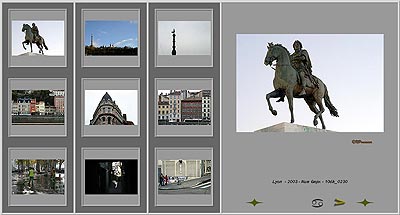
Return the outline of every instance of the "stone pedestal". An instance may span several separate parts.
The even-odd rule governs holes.
[[[334,132],[332,131],[326,130],[314,127],[307,126],[294,124],[285,122],[284,122],[272,126],[256,130],[255,132],[303,132],[307,133],[322,132]]]

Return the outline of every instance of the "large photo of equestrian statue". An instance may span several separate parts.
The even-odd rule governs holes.
[[[64,36],[64,21],[50,21],[30,20],[18,21],[12,21],[12,32],[11,37],[12,41],[12,45],[11,56],[63,56],[65,55],[64,51],[65,47]]]
[[[237,100],[236,109],[236,132],[365,132],[383,132],[384,118],[384,98],[383,43],[383,35],[375,34],[325,34],[321,35],[313,34],[302,35],[288,34],[237,34],[236,91]]]

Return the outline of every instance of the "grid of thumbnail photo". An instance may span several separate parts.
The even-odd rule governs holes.
[[[117,160],[95,160],[89,159],[85,161],[85,194],[138,194],[138,160],[129,160],[125,159]]]
[[[19,159],[11,159],[12,191],[12,195],[32,195],[55,194],[65,194],[64,186],[65,188],[65,175],[64,164],[65,160],[62,159],[50,160]]]
[[[64,98],[65,94],[64,90],[12,90],[11,116],[12,120],[12,125],[64,125]]]
[[[158,90],[157,113],[158,125],[211,125],[212,108],[211,107],[211,90]]]
[[[158,160],[157,164],[158,168],[158,178],[157,182],[158,186],[158,194],[211,194],[212,181],[211,171],[212,173],[212,165],[211,160]]]

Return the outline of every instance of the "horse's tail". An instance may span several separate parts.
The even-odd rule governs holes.
[[[335,108],[330,100],[328,93],[328,90],[325,84],[324,83],[325,89],[324,97],[325,105],[329,110],[331,115],[337,117],[339,117],[337,109]]]
[[[48,47],[46,46],[44,38],[42,38],[43,43],[43,47],[44,46],[47,51],[48,49]]]

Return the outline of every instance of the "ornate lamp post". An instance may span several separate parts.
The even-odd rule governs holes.
[[[172,50],[172,55],[176,55],[176,51],[175,47],[176,49],[175,41],[176,43],[175,39],[176,35],[175,33],[175,29],[173,29],[172,33],[171,31],[173,39],[172,42],[173,43]]]

